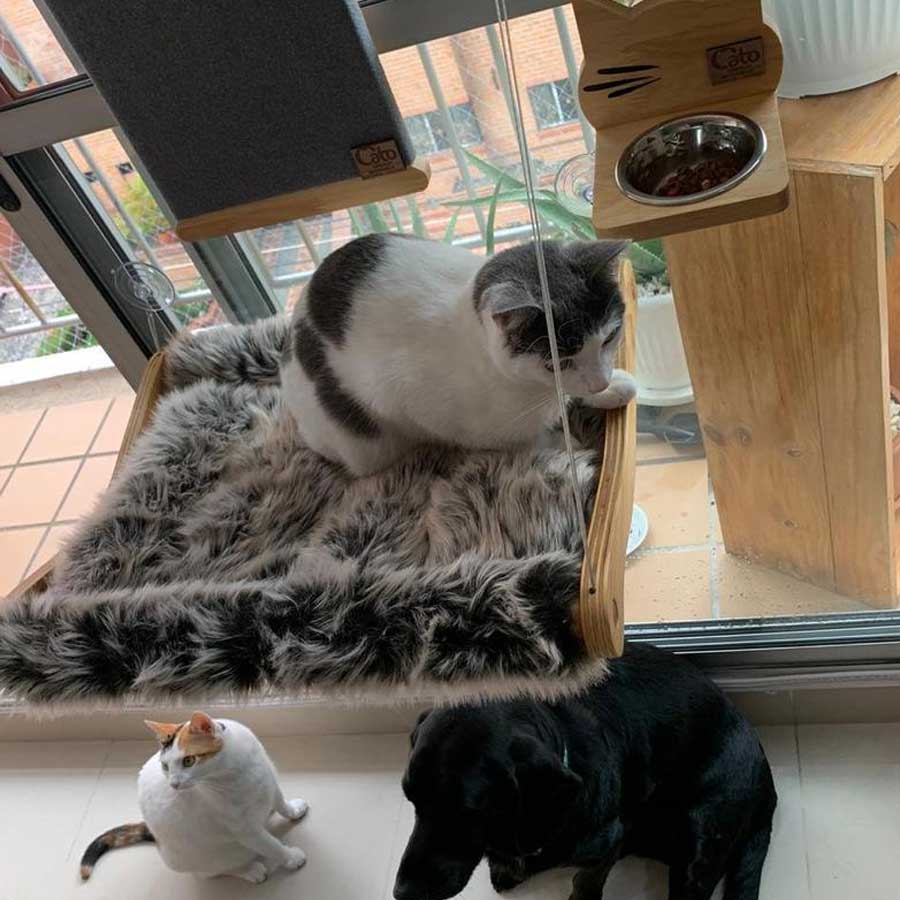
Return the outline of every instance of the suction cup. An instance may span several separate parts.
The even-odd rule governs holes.
[[[558,171],[555,181],[555,191],[561,203],[571,212],[578,215],[591,216],[593,201],[594,169],[594,153],[586,153],[574,157],[564,162]]]
[[[113,274],[116,288],[123,299],[149,312],[156,312],[161,309],[170,308],[175,301],[176,295],[174,286],[165,273],[153,265],[134,261],[129,261],[113,269]]]

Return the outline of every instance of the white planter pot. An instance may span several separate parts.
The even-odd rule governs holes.
[[[869,84],[900,71],[900,0],[763,0],[764,10],[780,33],[784,49],[784,70],[778,95],[789,98],[838,92]]]
[[[636,379],[638,383],[638,402],[645,405],[663,407],[684,404],[692,401],[693,393],[671,292],[663,294],[641,294],[639,291],[637,309],[636,353]]]

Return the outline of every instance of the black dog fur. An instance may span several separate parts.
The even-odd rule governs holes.
[[[633,853],[669,864],[669,900],[707,900],[724,876],[726,900],[757,900],[777,797],[769,765],[752,727],[708,678],[684,659],[646,645],[628,645],[624,657],[611,663],[609,679],[576,697],[554,703],[515,701],[454,708],[423,714],[411,737],[412,750],[402,789],[416,808],[415,826],[400,865],[393,892],[396,900],[444,900],[462,891],[482,857],[488,858],[492,883],[499,892],[511,888],[540,871],[559,866],[578,866],[571,900],[601,900],[606,879],[616,860]]]

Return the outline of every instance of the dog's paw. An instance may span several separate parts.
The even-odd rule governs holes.
[[[293,821],[298,821],[304,817],[309,810],[309,804],[301,798],[298,798],[293,800],[287,801],[287,806],[289,811],[287,818]]]
[[[526,881],[526,876],[524,860],[517,859],[508,861],[489,860],[489,867],[490,878],[493,889],[499,893],[511,890]]]
[[[284,859],[282,864],[285,869],[292,870],[296,870],[302,867],[306,861],[306,855],[300,848],[292,847],[287,847]]]

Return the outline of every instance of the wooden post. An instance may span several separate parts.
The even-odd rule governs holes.
[[[892,231],[885,218],[900,222],[900,179],[893,173],[900,158],[900,124],[895,121],[900,99],[900,78],[856,91],[815,100],[781,101],[791,179],[792,206],[779,215],[668,238],[666,242],[678,315],[705,440],[725,544],[728,551],[783,570],[821,586],[884,607],[897,605],[897,583],[891,439],[888,417],[889,367],[900,373],[900,264],[895,253],[888,258]]]

